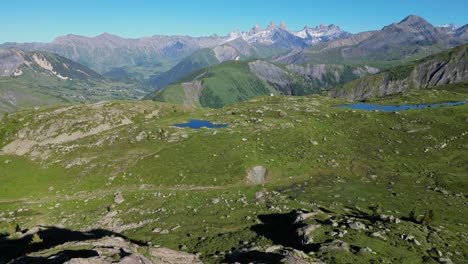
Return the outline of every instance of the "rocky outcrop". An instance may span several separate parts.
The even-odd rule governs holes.
[[[134,241],[130,241],[119,235],[106,231],[79,232],[51,227],[35,227],[24,233],[16,240],[9,241],[5,244],[0,242],[0,263],[8,262],[21,264],[32,263],[51,263],[84,264],[98,263],[107,264],[115,263],[126,264],[151,264],[155,263],[174,264],[198,264],[202,263],[198,256],[189,253],[181,252],[165,248],[146,246]],[[31,238],[34,234],[42,238],[34,242],[30,242]]]
[[[409,65],[397,67],[381,73],[356,80],[331,90],[328,95],[335,98],[341,98],[349,100],[361,100],[367,98],[389,95],[411,89],[422,89],[442,85],[464,82],[468,81],[468,45],[464,45],[445,52],[428,57],[421,61]]]
[[[294,64],[290,64],[285,67],[291,71],[307,77],[311,79],[315,79],[322,82],[326,85],[330,85],[340,83],[347,81],[345,75],[346,70],[354,75],[352,78],[358,78],[377,73],[379,72],[379,69],[372,67],[367,66],[355,67],[351,67],[343,65],[317,64],[307,64],[302,66]],[[330,80],[325,80],[328,78]]]
[[[259,60],[254,61],[248,64],[251,71],[260,79],[269,83],[274,84],[280,86],[286,86],[292,82],[287,77],[284,70],[277,66],[271,63],[265,61]]]
[[[221,45],[223,46],[218,46],[214,48],[213,49],[214,52],[216,57],[219,61],[220,62],[222,62],[230,60],[234,60],[239,57],[237,50],[232,47],[228,45]]]
[[[23,55],[25,53],[18,49],[0,49],[0,77],[10,76],[17,72],[19,73],[19,66],[23,64],[25,60]]]
[[[261,166],[255,166],[248,171],[246,179],[247,181],[247,183],[255,185],[259,184],[263,184],[266,183],[267,174],[267,170],[265,167]]]

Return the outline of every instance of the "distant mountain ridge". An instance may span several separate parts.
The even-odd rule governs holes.
[[[386,68],[397,65],[406,63],[444,50],[455,46],[464,44],[468,42],[467,25],[455,29],[436,27],[432,25],[424,19],[414,15],[410,15],[398,23],[394,23],[384,27],[380,30],[371,31],[355,34],[345,38],[327,42],[317,46],[299,51],[293,51],[289,54],[280,56],[274,59],[275,62],[300,64],[303,63],[328,63],[363,64]]]
[[[55,54],[43,51],[34,51],[28,52],[15,48],[9,49],[0,49],[0,112],[7,112],[26,107],[31,107],[54,104],[77,102],[85,102],[105,100],[126,99],[139,99],[149,92],[149,89],[137,83],[132,83],[116,82],[108,80],[98,73],[78,63]]]
[[[362,100],[368,98],[384,96],[412,89],[421,89],[443,85],[466,82],[468,82],[468,44],[467,44],[433,55],[407,65],[398,66],[374,75],[369,76],[346,83],[328,92],[328,96],[350,100]]]
[[[323,25],[316,28],[309,28],[296,32],[287,30],[285,26],[278,27],[272,26],[264,30],[260,29],[256,32],[246,32],[234,31],[224,37],[215,35],[204,37],[176,36],[157,35],[133,39],[121,37],[107,33],[92,37],[88,37],[70,34],[58,37],[50,43],[2,43],[0,48],[16,47],[27,51],[40,50],[52,52],[73,60],[91,68],[102,74],[115,68],[124,67],[135,67],[147,77],[155,72],[164,72],[195,51],[204,48],[212,48],[240,39],[247,43],[272,47],[301,48],[314,45],[319,42],[346,36],[350,34],[333,25],[328,27]]]

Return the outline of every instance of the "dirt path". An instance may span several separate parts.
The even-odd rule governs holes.
[[[215,186],[165,186],[159,187],[143,188],[140,186],[121,186],[110,189],[87,192],[82,191],[71,195],[64,195],[50,196],[42,198],[36,199],[32,198],[30,199],[26,198],[16,199],[6,199],[0,200],[0,204],[11,203],[32,204],[36,204],[50,202],[61,201],[82,200],[91,197],[109,195],[119,192],[129,193],[142,192],[165,191],[199,191],[222,190],[239,187],[243,184],[231,184],[233,185]]]

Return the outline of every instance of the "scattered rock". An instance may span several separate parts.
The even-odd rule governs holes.
[[[350,223],[349,224],[349,228],[353,229],[354,230],[364,230],[366,229],[366,225],[362,224],[364,223],[358,222],[352,222]]]
[[[322,244],[319,249],[319,251],[332,251],[337,250],[348,251],[349,253],[349,245],[345,242],[341,240],[336,239],[331,242]]]
[[[371,248],[367,247],[363,247],[365,248],[360,248],[358,254],[365,254],[367,253],[376,254],[376,252],[374,252]]]
[[[265,167],[261,166],[255,166],[248,171],[246,181],[247,179],[247,183],[256,185],[258,184],[262,184],[266,183],[267,170]]]
[[[138,143],[139,142],[147,138],[148,135],[147,134],[145,131],[140,132],[136,137],[135,139]]]
[[[268,253],[274,252],[279,250],[283,248],[283,246],[279,245],[275,245],[271,246],[265,249],[265,252]]]
[[[440,257],[438,260],[440,263],[449,264],[453,264],[453,263],[450,258],[447,257],[445,258]]]
[[[114,197],[114,201],[115,203],[120,204],[124,202],[125,201],[123,197],[122,193],[117,193]]]
[[[387,239],[385,236],[384,237],[382,232],[374,232],[370,235],[372,236],[380,239],[384,241],[388,240]]]
[[[418,246],[422,245],[421,244],[418,240],[416,240],[414,236],[408,234],[404,234],[400,236],[401,238],[405,240],[413,243]]]

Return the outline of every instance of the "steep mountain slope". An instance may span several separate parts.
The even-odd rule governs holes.
[[[347,38],[321,44],[306,50],[299,52],[292,53],[288,56],[283,56],[279,57],[274,61],[286,63],[332,63],[363,64],[375,66],[380,68],[403,64],[443,50],[458,45],[466,43],[467,41],[463,34],[463,27],[454,32],[450,32],[433,26],[421,17],[411,15],[407,17],[400,22],[389,25],[380,30],[360,33]]]
[[[266,58],[283,53],[287,50],[283,48],[271,47],[267,47],[257,44],[251,44],[244,40],[239,38],[222,45],[217,46],[213,48],[208,48],[199,50],[187,57],[168,71],[156,75],[145,82],[148,85],[157,90],[177,81],[183,77],[197,70],[221,63],[225,61],[253,58]]]
[[[329,96],[351,100],[359,100],[379,96],[383,96],[411,89],[419,89],[448,84],[468,81],[468,45],[463,45],[441,53],[430,56],[410,64],[396,67],[380,73],[349,82],[334,89],[329,92]]]
[[[79,102],[103,100],[118,99],[136,99],[148,92],[148,88],[141,85],[118,82],[113,82],[106,80],[103,76],[86,67],[66,58],[47,52],[27,52],[17,49],[0,49],[0,112],[9,111],[24,107],[71,102]]]
[[[241,39],[251,44],[259,44],[264,46],[268,46],[280,48],[300,48],[309,47],[321,42],[324,42],[337,39],[345,38],[352,35],[335,25],[322,25],[312,28],[306,26],[300,31],[290,31],[283,22],[277,27],[274,22],[271,22],[266,29],[263,29],[257,25],[247,32],[242,32],[238,30],[230,32],[227,37],[227,42],[237,39]]]
[[[337,85],[379,71],[371,67],[355,67],[340,65],[276,65],[267,61],[259,60],[251,61],[228,61],[221,64],[197,71],[173,84],[149,95],[144,99],[177,103],[182,103],[186,105],[204,106],[218,108],[225,105],[246,100],[259,95],[275,94],[294,95],[306,95],[320,92]]]
[[[216,64],[220,63],[213,49],[203,49],[195,52],[189,56],[182,60],[182,61],[166,72],[160,74],[148,80],[146,84],[156,89],[162,88],[176,81],[194,71],[203,68]],[[222,53],[226,54],[227,52],[225,51]]]

